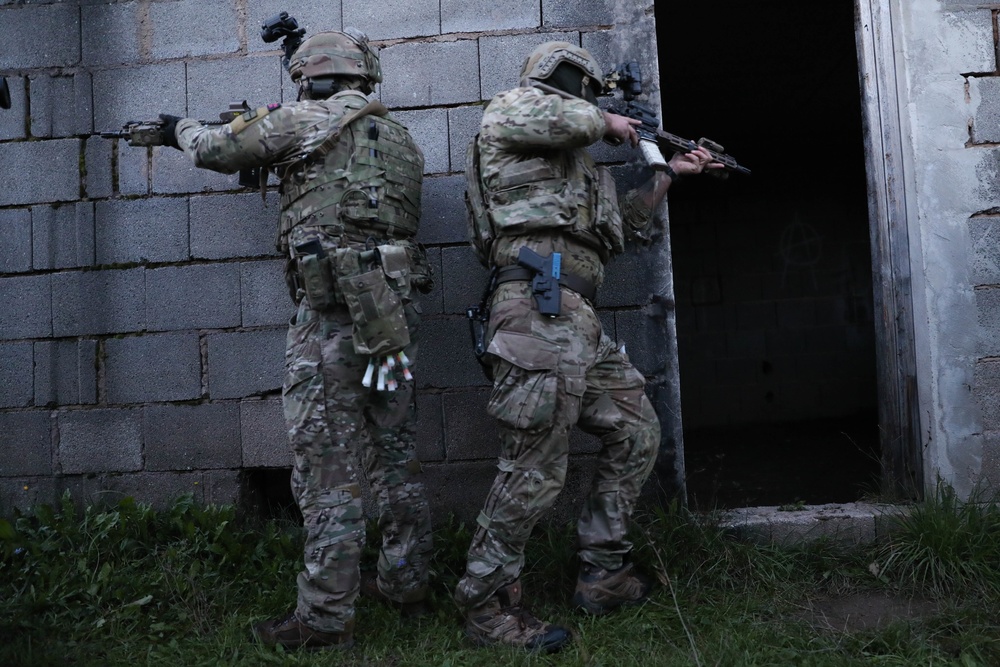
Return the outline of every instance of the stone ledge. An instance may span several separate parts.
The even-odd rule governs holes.
[[[888,533],[892,519],[906,512],[906,506],[889,504],[843,503],[808,506],[792,509],[781,509],[776,506],[751,507],[724,511],[714,517],[720,527],[752,541],[791,544],[824,538],[849,543],[859,543],[870,542]]]

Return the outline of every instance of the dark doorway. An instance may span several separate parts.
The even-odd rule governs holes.
[[[690,505],[700,508],[855,501],[879,489],[879,450],[871,258],[862,120],[853,2],[803,3],[790,0],[762,0],[752,3],[656,3],[664,125],[668,131],[695,139],[703,136],[717,141],[754,173],[721,181],[704,177],[680,181],[669,193],[669,212],[676,300],[686,481]]]

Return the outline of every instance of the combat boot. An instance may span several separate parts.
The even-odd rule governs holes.
[[[361,580],[360,591],[363,596],[377,600],[382,603],[399,610],[401,618],[412,619],[427,615],[431,612],[426,600],[427,592],[425,588],[422,593],[415,594],[413,599],[403,602],[398,602],[388,597],[379,587],[377,572],[363,572]]]
[[[639,604],[647,598],[653,583],[645,576],[634,570],[633,563],[628,563],[616,570],[608,570],[582,562],[575,591],[572,601],[573,605],[582,610],[596,616],[604,615],[623,605]]]
[[[344,632],[321,632],[312,629],[299,620],[294,610],[285,616],[259,623],[254,626],[254,633],[261,642],[268,646],[280,645],[288,649],[297,649],[303,647],[309,649],[348,649],[354,644],[353,635],[353,619]]]
[[[500,589],[484,603],[474,608],[467,613],[465,630],[467,637],[479,646],[485,646],[499,644],[522,648],[532,651],[551,653],[559,650],[571,640],[570,632],[565,628],[538,620],[529,612],[521,607],[521,585],[519,580]]]

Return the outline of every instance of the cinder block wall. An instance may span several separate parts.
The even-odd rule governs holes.
[[[424,317],[418,370],[419,448],[436,508],[474,516],[495,470],[496,434],[484,412],[487,384],[471,354],[465,308],[479,299],[484,275],[465,243],[464,148],[478,126],[484,99],[515,85],[521,61],[532,45],[554,38],[584,45],[607,64],[639,58],[650,81],[656,78],[653,4],[616,0],[352,0],[281,2],[274,0],[171,0],[31,2],[0,0],[0,75],[8,76],[14,108],[0,112],[0,301],[5,307],[0,329],[0,513],[50,500],[68,489],[84,502],[128,494],[159,505],[186,491],[207,502],[233,502],[246,493],[247,471],[290,464],[279,404],[285,329],[292,310],[273,245],[278,207],[276,192],[269,193],[267,207],[230,177],[196,169],[174,149],[140,149],[98,136],[129,120],[155,118],[159,111],[210,120],[236,100],[256,105],[295,99],[275,46],[258,38],[262,19],[286,9],[311,33],[354,25],[380,46],[385,79],[377,94],[412,131],[426,154],[424,212],[419,240],[426,244],[437,275],[435,290],[420,299]],[[644,348],[649,291],[626,273],[643,255],[635,254],[613,266],[601,302],[607,329],[629,345],[637,362],[648,374],[663,371],[662,353]],[[594,441],[577,435],[567,503],[579,493]],[[599,146],[598,158],[621,165],[633,154]]]

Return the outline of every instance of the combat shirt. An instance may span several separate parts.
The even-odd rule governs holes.
[[[604,280],[604,265],[611,256],[621,252],[621,214],[610,176],[601,188],[598,168],[585,148],[603,137],[606,131],[606,124],[600,108],[582,99],[568,99],[528,86],[497,94],[485,110],[478,141],[482,184],[488,193],[497,235],[492,245],[491,260],[497,266],[516,265],[519,249],[526,245],[540,254],[562,253],[562,269],[598,285]],[[624,208],[626,225],[640,231],[651,223],[652,211],[637,198],[634,191],[627,195]],[[523,196],[526,187],[531,193]]]

